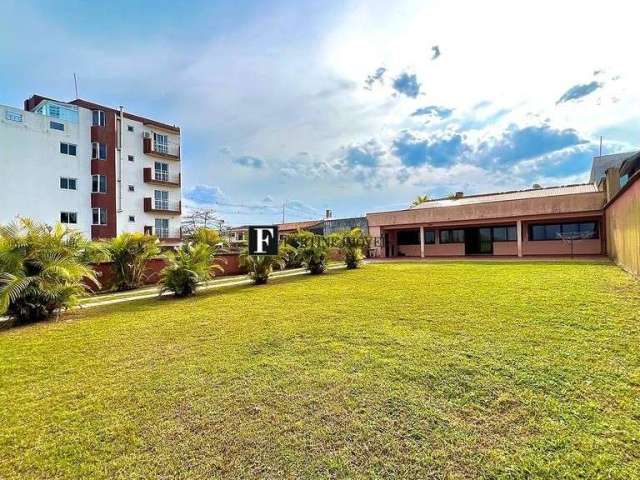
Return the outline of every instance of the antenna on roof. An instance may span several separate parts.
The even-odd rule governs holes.
[[[74,79],[75,91],[75,98],[77,99],[79,98],[78,91],[78,86],[76,73],[74,71],[73,75]]]
[[[603,136],[600,136],[600,141],[599,152],[599,156],[602,157],[602,150]]]

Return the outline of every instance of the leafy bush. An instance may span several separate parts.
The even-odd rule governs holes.
[[[213,263],[215,256],[215,248],[205,243],[198,243],[194,244],[185,244],[175,252],[168,252],[167,257],[168,265],[161,271],[161,293],[167,291],[172,291],[176,296],[181,297],[189,296],[195,294],[197,287],[203,282],[213,278],[215,270],[224,271],[221,265]]]
[[[247,271],[250,277],[256,285],[261,284],[266,284],[274,268],[284,268],[284,260],[279,256],[253,255],[249,255],[247,249],[245,249],[240,256],[240,263]]]
[[[365,243],[365,237],[360,228],[354,228],[350,231],[340,232],[338,239],[338,246],[341,252],[344,257],[344,261],[348,269],[353,269],[358,268],[364,258],[362,251],[362,247]]]
[[[308,269],[311,274],[320,274],[325,272],[326,270],[328,258],[328,251],[329,249],[327,244],[322,236],[311,234],[313,236],[298,248],[299,256],[304,266]]]
[[[58,224],[54,228],[22,217],[16,223],[0,228],[0,314],[7,314],[21,323],[48,318],[55,312],[76,305],[79,297],[86,294],[89,289],[83,281],[89,281],[98,286],[99,282],[89,263],[93,260],[99,260],[103,253],[99,246],[84,238],[81,233]]]
[[[209,245],[210,247],[217,248],[224,246],[225,243],[219,231],[211,228],[205,227],[198,227],[185,239],[193,244],[202,243]]]
[[[105,248],[113,265],[115,276],[114,288],[119,291],[130,290],[140,287],[144,282],[147,277],[147,270],[146,265],[147,261],[159,255],[160,253],[159,243],[156,237],[136,232],[125,232],[112,239],[104,242]]]
[[[310,244],[313,241],[315,236],[312,232],[300,230],[285,237],[280,247],[281,256],[285,263],[285,268],[299,268],[304,265],[303,260],[300,254],[302,246]]]
[[[279,254],[283,262],[282,268],[298,268],[302,266],[302,262],[299,256],[297,248],[290,244],[283,242],[279,248]]]

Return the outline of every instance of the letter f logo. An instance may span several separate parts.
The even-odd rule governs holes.
[[[277,226],[249,226],[249,255],[277,255],[278,251],[278,230]]]

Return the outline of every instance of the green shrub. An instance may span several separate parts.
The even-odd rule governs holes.
[[[248,274],[256,285],[262,284],[266,284],[274,268],[284,268],[284,261],[280,256],[254,255],[249,255],[248,250],[244,249],[240,257],[240,264],[246,269]]]
[[[95,273],[89,265],[91,261],[100,259],[103,253],[99,246],[84,238],[81,233],[58,224],[54,228],[22,217],[16,223],[6,226],[0,227],[0,314],[7,314],[21,323],[48,318],[55,312],[76,305],[79,297],[84,296],[89,289],[84,281],[100,285]]]
[[[136,232],[125,232],[112,239],[108,240],[104,242],[104,247],[113,263],[113,267],[115,276],[114,288],[118,291],[130,290],[140,287],[148,276],[147,261],[160,255],[159,241],[156,237]]]
[[[167,259],[168,265],[161,271],[161,292],[170,291],[179,297],[189,296],[195,294],[198,286],[203,282],[213,278],[215,270],[224,271],[221,265],[214,263],[215,257],[215,248],[205,243],[197,243],[195,244],[185,244],[176,251],[167,253]]]
[[[311,274],[320,274],[325,272],[327,266],[329,249],[326,241],[322,236],[311,234],[313,236],[306,240],[298,249],[299,257],[306,269],[308,269]]]
[[[350,231],[340,232],[338,239],[338,246],[344,258],[344,262],[348,269],[353,269],[358,268],[364,258],[362,251],[362,247],[365,243],[366,239],[360,228],[354,228]]]

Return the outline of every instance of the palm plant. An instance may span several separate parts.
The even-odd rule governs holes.
[[[298,249],[294,246],[290,244],[283,242],[279,248],[280,255],[283,262],[283,268],[298,268],[302,266],[302,263],[299,257]]]
[[[160,253],[159,242],[156,237],[136,232],[125,232],[112,239],[105,241],[104,245],[106,250],[113,265],[115,277],[114,288],[119,291],[134,289],[142,285],[147,276],[147,261],[159,255]]]
[[[430,199],[428,195],[418,195],[414,200],[411,205],[411,207],[414,207],[424,203],[428,202]]]
[[[54,313],[77,304],[78,298],[89,290],[88,284],[101,285],[89,264],[91,260],[99,260],[103,252],[99,246],[84,238],[81,233],[59,224],[53,227],[22,217],[15,223],[0,228],[0,315],[5,313],[22,323],[47,318]]]
[[[341,252],[343,254],[345,263],[348,269],[353,269],[358,268],[364,258],[362,251],[363,246],[367,241],[360,228],[354,228],[350,231],[346,231],[341,233],[338,240],[338,245]]]
[[[216,270],[223,271],[223,267],[219,264],[213,263],[215,256],[216,248],[211,246],[206,243],[197,243],[193,244],[185,244],[176,251],[167,253],[167,257],[168,265],[161,271],[161,293],[167,291],[172,291],[176,296],[181,297],[189,296],[195,294],[197,287],[203,282],[213,278]]]
[[[323,237],[319,235],[314,235],[312,239],[299,247],[298,252],[304,266],[312,274],[320,274],[325,272],[327,265],[329,248]]]
[[[274,268],[284,268],[285,263],[281,256],[255,255],[248,255],[248,249],[244,249],[240,256],[240,263],[247,271],[250,277],[256,285],[262,284],[266,284]]]
[[[187,238],[187,240],[193,243],[204,243],[209,245],[209,246],[217,248],[225,245],[223,239],[219,231],[211,228],[205,227],[199,227],[194,230]]]

